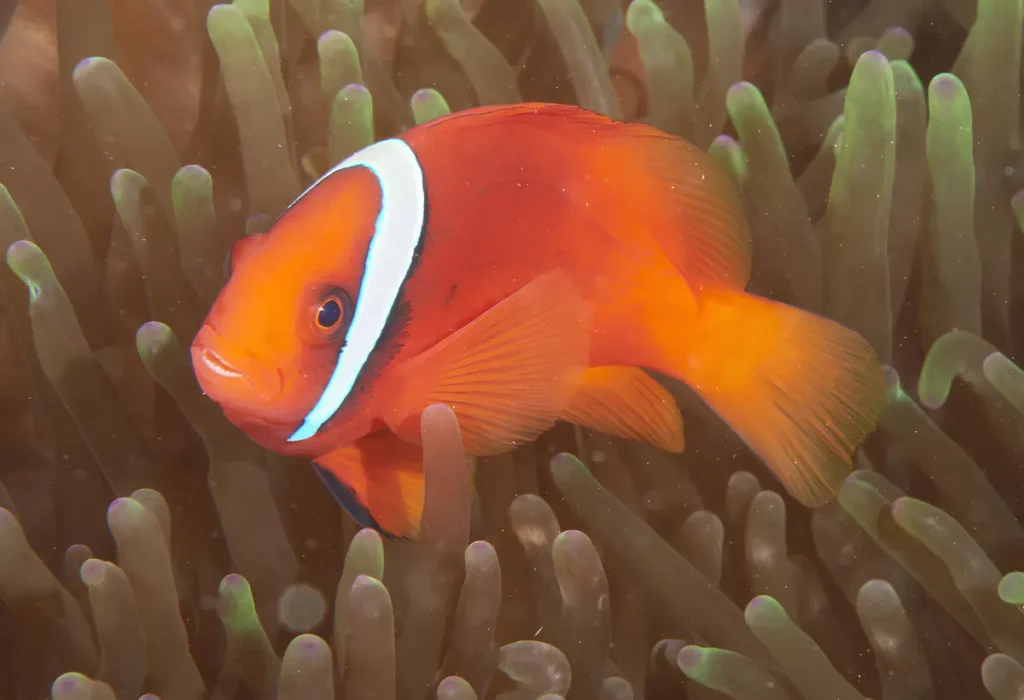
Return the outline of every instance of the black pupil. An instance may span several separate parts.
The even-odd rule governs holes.
[[[324,328],[330,328],[336,325],[341,319],[342,310],[340,305],[336,300],[332,299],[324,303],[319,309],[317,319],[320,326]]]

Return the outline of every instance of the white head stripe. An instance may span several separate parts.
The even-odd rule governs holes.
[[[425,214],[425,195],[422,170],[412,149],[401,139],[389,139],[375,143],[352,155],[327,172],[299,197],[296,202],[325,178],[343,169],[365,167],[377,177],[381,191],[380,210],[370,242],[353,318],[332,375],[316,404],[305,417],[302,424],[290,438],[289,442],[301,441],[313,436],[331,416],[335,414],[350,393],[359,374],[379,340],[411,267],[421,237]]]

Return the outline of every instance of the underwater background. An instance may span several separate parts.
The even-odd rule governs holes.
[[[1024,342],[1021,0],[252,0],[5,0],[0,12],[0,235],[8,269],[0,269],[0,700],[398,699],[800,700],[1024,699],[1024,375],[1018,365]],[[742,190],[754,241],[753,291],[833,317],[867,337],[887,367],[886,408],[836,501],[812,511],[796,504],[733,433],[682,385],[670,383],[685,412],[687,449],[681,457],[564,425],[510,455],[478,460],[472,483],[463,466],[458,431],[440,421],[426,457],[427,490],[422,539],[400,543],[356,527],[303,462],[265,453],[238,432],[198,390],[185,349],[224,280],[224,256],[238,236],[266,230],[277,214],[330,165],[370,143],[452,110],[526,99],[578,104],[617,118],[646,121],[708,150]]]

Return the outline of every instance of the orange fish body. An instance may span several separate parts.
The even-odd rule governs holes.
[[[560,419],[678,452],[683,449],[682,418],[670,394],[643,370],[653,370],[686,382],[726,420],[803,504],[818,505],[829,499],[850,468],[850,454],[874,426],[882,401],[883,374],[871,348],[859,335],[827,319],[743,292],[750,272],[750,241],[739,198],[724,173],[700,149],[646,125],[621,123],[573,106],[529,104],[474,109],[439,119],[362,150],[331,170],[296,200],[267,233],[243,238],[232,253],[232,274],[191,348],[199,383],[233,422],[271,451],[310,457],[327,486],[357,520],[395,536],[416,537],[424,498],[418,416],[432,402],[453,406],[468,454],[499,454],[536,437]]]

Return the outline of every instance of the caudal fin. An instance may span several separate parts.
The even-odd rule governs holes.
[[[803,504],[814,507],[830,501],[851,469],[851,456],[856,448],[874,428],[885,397],[883,372],[873,349],[860,335],[828,319],[780,303],[739,292],[718,292],[701,295],[698,321],[679,375],[723,418],[766,463],[789,492]]]

